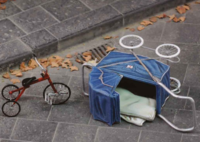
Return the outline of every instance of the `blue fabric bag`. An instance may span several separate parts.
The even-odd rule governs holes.
[[[151,78],[147,72],[141,64],[136,59],[133,54],[124,53],[120,52],[110,52],[105,58],[101,60],[96,67],[93,67],[91,74],[90,72],[89,88],[90,111],[94,119],[105,122],[109,125],[120,122],[120,105],[119,94],[115,90],[117,86],[121,86],[133,92],[137,95],[142,95],[147,97],[156,98],[156,110],[159,115],[161,113],[161,109],[169,95],[166,91],[155,82]],[[154,76],[161,80],[162,83],[170,89],[170,68],[169,66],[158,61],[147,57],[142,56],[138,56]]]

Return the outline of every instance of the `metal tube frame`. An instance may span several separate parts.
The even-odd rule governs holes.
[[[82,66],[82,92],[85,96],[89,96],[89,95],[86,91],[85,86],[84,73],[84,68],[87,67],[93,67],[94,65],[88,63],[84,63]]]

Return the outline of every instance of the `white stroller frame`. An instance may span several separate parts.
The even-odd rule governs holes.
[[[141,47],[143,45],[144,41],[140,36],[134,35],[126,35],[120,39],[120,45],[125,48],[129,49],[136,58],[145,69],[154,81],[159,85],[172,96],[178,99],[190,100],[188,101],[190,101],[192,105],[193,117],[193,127],[187,128],[180,128],[176,126],[172,123],[166,118],[163,115],[159,114],[157,115],[162,119],[169,125],[174,129],[181,132],[188,132],[193,131],[196,127],[197,123],[196,116],[196,108],[194,99],[190,97],[184,96],[179,96],[174,93],[178,90],[176,90],[174,91],[167,88],[158,78],[154,77],[148,69],[138,57],[133,50],[134,49]],[[122,43],[122,39],[123,40],[128,37],[128,38],[130,37],[135,38],[140,40],[140,44],[132,46],[127,46]],[[82,65],[82,91],[85,96],[89,96],[89,94],[85,92],[84,74],[84,68],[87,67],[93,67],[93,65],[88,63],[86,63]],[[167,56],[163,58],[172,58],[178,56],[180,52],[180,50],[178,46],[171,44],[167,44],[172,46],[176,48],[177,48],[178,52],[172,56],[171,57]],[[162,47],[164,45],[159,45],[156,50],[158,56],[163,57],[163,55],[159,55],[158,50],[158,49]],[[174,79],[179,82],[176,78],[171,78],[170,76],[170,79]],[[102,78],[98,78],[102,81],[103,82]]]

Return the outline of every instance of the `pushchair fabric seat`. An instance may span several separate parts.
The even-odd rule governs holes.
[[[110,52],[104,59],[100,61],[96,67],[93,67],[92,71],[90,74],[89,84],[89,88],[90,110],[92,114],[94,119],[102,121],[110,125],[120,122],[120,109],[119,94],[115,91],[116,87],[121,87],[126,89],[137,95],[143,96],[156,99],[156,110],[159,115],[161,113],[161,109],[169,95],[166,91],[155,82],[152,79],[143,67],[132,54],[125,53],[119,52]],[[170,88],[170,68],[169,66],[158,61],[147,57],[142,56],[138,56],[143,62],[154,76],[158,78],[164,85]]]

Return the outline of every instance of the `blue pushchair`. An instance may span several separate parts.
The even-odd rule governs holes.
[[[138,95],[155,99],[156,101],[156,111],[158,116],[166,122],[173,128],[179,131],[184,132],[188,132],[194,130],[196,126],[196,112],[195,103],[192,97],[179,96],[175,94],[180,91],[180,83],[174,78],[170,78],[170,67],[166,64],[154,59],[138,55],[135,54],[133,50],[142,46],[144,41],[140,36],[134,35],[129,35],[121,38],[120,41],[120,45],[125,48],[130,49],[131,53],[116,52],[116,51],[111,52],[105,57],[95,66],[87,63],[83,65],[82,69],[83,85],[83,93],[88,96],[89,95],[90,105],[90,111],[92,114],[94,119],[105,122],[109,125],[120,122],[120,103],[119,94],[115,91],[116,87],[122,87]],[[192,104],[193,112],[193,127],[189,128],[179,128],[166,119],[163,115],[161,115],[162,108],[170,95],[176,98],[189,100]],[[167,58],[167,60],[176,57],[180,53],[180,49],[176,45],[170,44],[163,44],[156,49],[156,54],[163,58]],[[84,75],[84,67],[92,65],[92,70],[89,76],[89,93],[85,93]],[[173,79],[178,82],[178,87],[170,91],[170,84]]]

